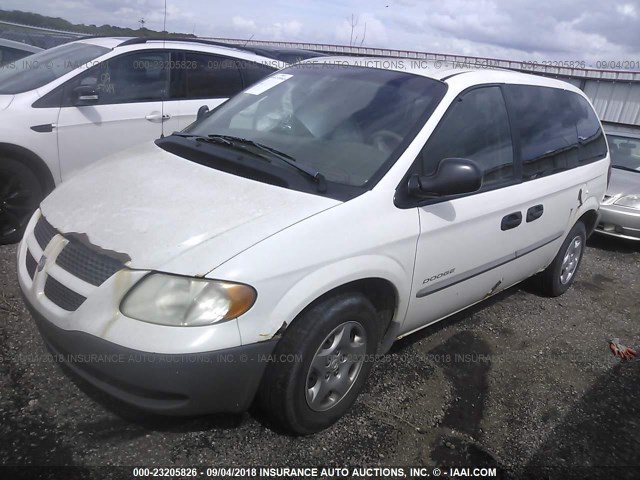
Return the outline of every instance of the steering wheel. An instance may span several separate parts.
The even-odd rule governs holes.
[[[397,133],[389,130],[380,130],[371,135],[371,144],[381,151],[389,153],[394,150],[397,146],[399,144],[403,141],[403,137]]]
[[[287,114],[282,111],[275,111],[263,116],[256,121],[256,130],[261,131],[276,131],[282,134],[295,135],[307,137],[313,137],[313,135],[303,123],[295,117]]]

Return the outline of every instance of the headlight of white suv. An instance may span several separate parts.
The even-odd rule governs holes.
[[[203,326],[239,317],[253,306],[257,296],[256,292],[252,287],[242,284],[196,278],[192,278],[158,273],[153,273],[146,277],[134,287],[124,299],[120,308],[123,314],[129,317],[146,322],[170,326]]]
[[[640,209],[640,195],[626,195],[621,197],[614,202],[615,205],[623,206],[631,208]]]

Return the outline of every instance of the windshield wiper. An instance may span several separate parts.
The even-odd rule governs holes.
[[[171,135],[187,138],[193,138],[198,141],[223,144],[232,147],[239,147],[246,151],[248,147],[252,147],[262,153],[251,152],[252,154],[270,162],[272,158],[276,158],[299,171],[316,183],[318,192],[324,193],[327,189],[326,179],[323,174],[318,171],[297,163],[295,159],[289,155],[266,145],[244,138],[227,135],[220,135],[212,134],[205,136],[194,134],[175,132]],[[269,155],[264,155],[265,152]]]
[[[269,154],[269,156],[259,155],[262,158],[269,160],[274,157],[294,168],[305,175],[317,184],[317,190],[322,193],[326,192],[327,188],[326,179],[323,174],[318,171],[304,165],[298,164],[294,158],[287,154],[276,149],[249,139],[227,135],[217,135],[213,134],[206,137],[209,141],[216,141],[222,143],[227,142],[233,146],[239,146],[246,149],[247,146],[252,147],[261,152]]]
[[[613,164],[612,167],[613,168],[619,169],[636,173],[640,173],[640,168],[636,169],[635,169],[631,167],[624,166]]]
[[[221,138],[212,138],[208,136],[204,136],[195,134],[191,134],[178,132],[175,132],[170,135],[185,138],[192,138],[197,141],[201,141],[217,143],[221,143],[229,146],[233,146],[233,143],[231,141]]]

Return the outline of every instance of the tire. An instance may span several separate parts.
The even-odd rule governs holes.
[[[44,196],[43,188],[36,175],[25,165],[21,162],[10,158],[0,158],[0,245],[15,243],[21,239],[28,222]]]
[[[578,222],[572,229],[563,243],[558,253],[551,264],[540,274],[540,287],[543,293],[548,296],[555,297],[559,296],[566,292],[574,282],[576,276],[581,262],[585,247],[586,239],[586,229],[584,223]]]
[[[314,433],[329,427],[345,414],[354,403],[368,376],[381,337],[379,321],[374,308],[369,300],[360,293],[342,293],[319,302],[301,314],[285,332],[278,344],[273,355],[274,361],[268,365],[257,396],[257,404],[275,428],[302,435]],[[277,361],[287,357],[296,359],[296,361]]]

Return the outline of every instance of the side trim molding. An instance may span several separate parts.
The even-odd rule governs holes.
[[[497,268],[517,259],[535,251],[557,240],[563,236],[565,232],[560,232],[545,238],[527,247],[488,263],[475,268],[471,270],[442,281],[434,285],[426,287],[418,291],[416,295],[417,298],[422,298],[468,280],[491,270]]]

